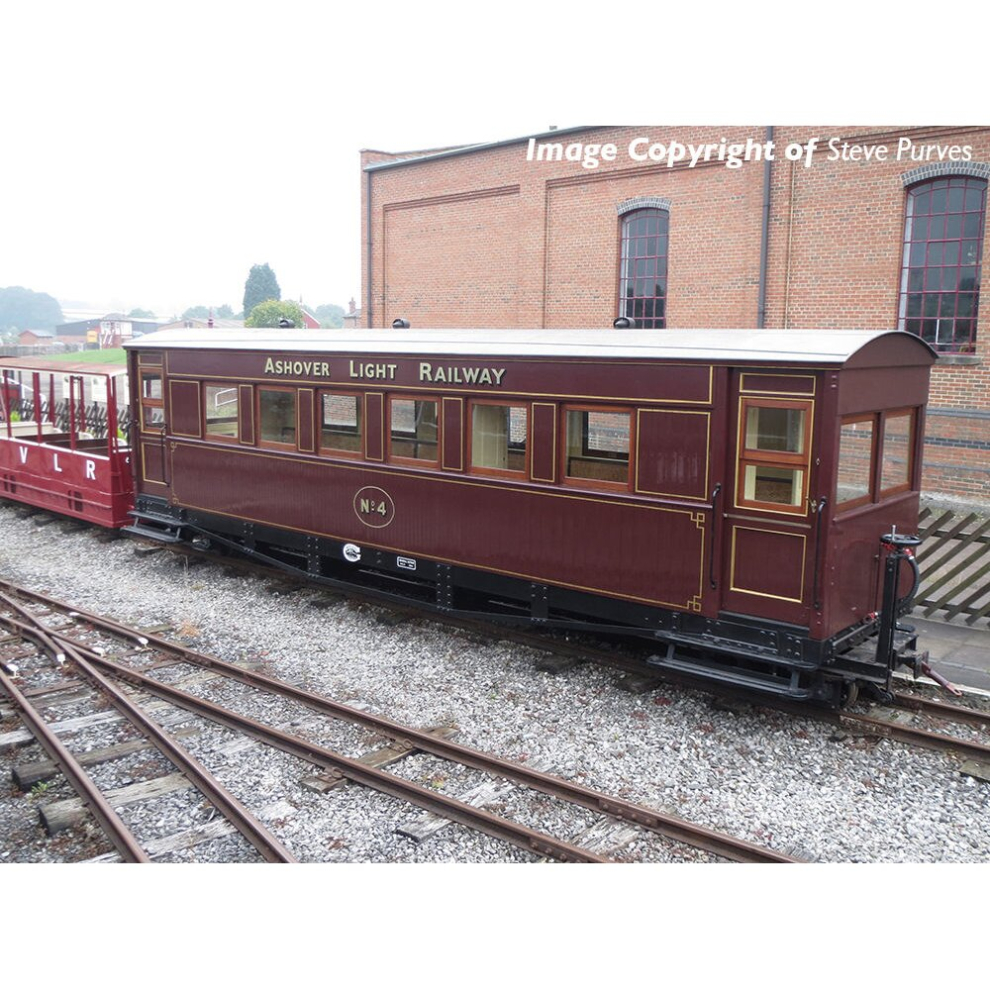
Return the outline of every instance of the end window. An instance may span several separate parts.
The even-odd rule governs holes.
[[[908,490],[910,486],[912,471],[912,453],[914,442],[914,430],[915,414],[913,410],[898,412],[886,413],[883,423],[883,436],[881,482],[881,497]]]
[[[870,501],[873,489],[873,469],[875,417],[843,418],[840,430],[838,475],[836,504],[844,509]]]

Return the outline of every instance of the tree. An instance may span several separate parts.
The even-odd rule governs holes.
[[[37,292],[20,286],[0,288],[0,330],[50,329],[63,322],[64,318],[58,301],[49,294]]]
[[[328,328],[342,328],[345,311],[343,307],[333,304],[324,304],[319,306],[313,311],[315,316],[320,322],[321,327]]]
[[[207,319],[210,314],[209,308],[205,306],[200,305],[187,308],[182,314],[182,320],[203,319]]]
[[[155,314],[151,311],[139,308],[133,308],[127,315],[128,318],[135,319],[155,319]]]
[[[246,327],[279,327],[279,320],[286,319],[291,320],[297,329],[304,326],[304,319],[302,310],[298,303],[291,300],[284,300],[270,299],[259,303],[254,307],[245,323]]]
[[[244,309],[245,317],[249,317],[253,308],[264,300],[281,300],[281,292],[275,274],[266,262],[264,265],[254,265],[251,269],[245,285],[244,298]]]

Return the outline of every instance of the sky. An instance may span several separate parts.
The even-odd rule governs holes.
[[[19,285],[56,296],[66,309],[124,310],[140,306],[166,318],[196,304],[240,307],[250,266],[269,262],[285,297],[315,305],[360,300],[360,148],[401,150],[492,141],[573,125],[603,123],[804,122],[808,113],[859,104],[858,84],[879,67],[864,59],[855,83],[799,90],[821,59],[787,62],[745,12],[732,7],[719,18],[720,34],[679,32],[685,43],[671,44],[679,17],[656,4],[628,3],[612,25],[508,0],[481,23],[474,8],[444,2],[324,8],[291,0],[278,4],[177,1],[160,5],[50,2],[6,7],[0,41],[0,126],[7,139],[0,155],[0,286]],[[668,38],[647,55],[641,37]],[[779,86],[781,73],[795,75],[795,89]]]

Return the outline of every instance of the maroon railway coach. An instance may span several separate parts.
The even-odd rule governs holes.
[[[130,521],[133,497],[129,447],[119,434],[117,382],[126,370],[119,365],[32,358],[0,358],[0,497],[74,517],[109,528],[121,528]]]
[[[443,611],[558,627],[635,633],[660,643],[656,665],[786,696],[837,701],[853,682],[883,684],[897,663],[918,661],[912,632],[897,626],[911,582],[909,539],[917,526],[924,414],[933,351],[916,336],[900,331],[597,331],[210,331],[165,331],[128,342],[138,533],[236,549],[333,584],[365,584],[390,600],[421,600]]]

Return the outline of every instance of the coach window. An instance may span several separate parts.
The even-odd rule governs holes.
[[[787,400],[743,400],[741,404],[737,505],[791,513],[804,513],[807,494],[811,420],[811,403]]]
[[[230,441],[238,439],[238,386],[206,384],[204,388],[205,392],[205,434],[211,438]]]
[[[914,409],[887,413],[883,421],[882,461],[881,472],[881,497],[909,490],[911,481],[911,458],[914,442],[914,428],[915,416]]]
[[[875,419],[873,415],[864,417],[846,417],[841,422],[836,504],[845,509],[869,502],[872,498],[874,453]]]
[[[142,371],[140,376],[141,392],[141,413],[142,429],[160,428],[164,423],[164,417],[162,379],[160,372]]]
[[[352,394],[324,392],[321,394],[320,449],[337,456],[360,457],[362,453],[362,405],[360,396]]]
[[[471,469],[473,473],[525,477],[527,472],[528,412],[527,406],[478,401],[471,404]]]
[[[296,411],[296,393],[294,389],[278,388],[258,388],[260,439],[262,445],[276,446],[288,449],[295,449],[297,424]]]
[[[628,488],[630,476],[631,416],[629,412],[593,407],[565,407],[565,453],[564,476],[567,483],[596,487]]]
[[[390,436],[389,461],[396,463],[405,463],[415,466],[439,466],[439,454],[438,404],[436,400],[412,398],[391,398],[390,403]]]

